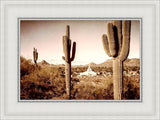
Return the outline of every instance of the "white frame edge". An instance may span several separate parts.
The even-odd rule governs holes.
[[[39,118],[37,117],[39,116],[8,116],[5,114],[4,107],[5,107],[4,102],[4,60],[5,62],[4,58],[5,54],[4,53],[4,16],[4,9],[5,5],[10,4],[32,4],[34,3],[39,4],[43,3],[46,4],[50,3],[55,4],[64,4],[64,3],[65,2],[65,4],[113,4],[117,3],[119,1],[91,1],[93,2],[87,1],[75,1],[77,2],[72,1],[66,2],[67,1],[28,1],[30,2],[24,1],[3,1],[1,0],[1,17],[0,21],[1,25],[0,31],[1,39],[1,50],[0,48],[1,57],[0,61],[1,65],[0,74],[1,78],[0,85],[0,107],[0,119],[5,119],[3,120],[11,119],[46,119],[46,116],[42,116]],[[109,117],[103,116],[54,116],[55,119],[95,119],[118,119],[121,117],[121,119],[128,119],[132,118],[137,119],[160,119],[160,100],[159,96],[160,92],[159,71],[160,73],[159,57],[160,51],[159,53],[160,41],[159,43],[160,37],[159,38],[160,28],[160,22],[159,24],[160,18],[160,4],[158,0],[154,0],[156,1],[132,1],[127,4],[152,4],[156,6],[156,46],[156,97],[156,110],[154,115],[152,116],[129,116],[107,116]],[[128,1],[120,1],[119,4],[123,4],[127,2]],[[47,119],[53,119],[53,117],[49,116],[48,115]]]

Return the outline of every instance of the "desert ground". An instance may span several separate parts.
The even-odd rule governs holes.
[[[23,100],[63,100],[67,99],[65,83],[65,65],[63,64],[57,65],[47,63],[44,59],[43,61],[38,63],[38,67],[34,65],[31,59],[27,59],[21,56],[20,59],[20,99]],[[72,72],[71,81],[71,99],[74,100],[113,100],[113,83],[112,60],[110,59],[105,61],[105,62],[100,64],[90,63],[86,65],[72,65],[71,72]],[[124,61],[123,66],[123,88],[122,99],[125,100],[136,100],[140,99],[140,59],[128,59]],[[80,73],[87,71],[87,70],[89,66],[97,75],[94,76],[90,76],[80,75]]]

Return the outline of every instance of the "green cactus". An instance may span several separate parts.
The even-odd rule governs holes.
[[[130,37],[131,25],[131,21],[127,20],[122,21],[118,20],[114,21],[112,22],[114,23],[108,23],[107,27],[108,33],[108,38],[106,34],[103,34],[102,39],[104,49],[106,53],[109,57],[113,57],[113,83],[114,99],[117,100],[121,100],[122,98],[122,86],[123,68],[123,61],[128,57],[130,46]]]
[[[36,66],[37,66],[38,54],[37,49],[33,48],[33,59]]]
[[[63,45],[63,50],[65,57],[63,55],[62,58],[65,62],[65,74],[66,88],[66,92],[69,99],[71,99],[71,63],[74,59],[75,58],[76,46],[76,42],[73,42],[72,53],[72,57],[70,56],[71,52],[71,47],[70,32],[70,28],[68,24],[66,27],[66,36],[63,36],[63,41],[62,39]]]

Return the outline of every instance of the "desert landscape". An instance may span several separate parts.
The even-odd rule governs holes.
[[[44,60],[36,64],[39,66],[35,66],[31,59],[25,59],[25,58],[21,56],[20,59],[21,64],[20,67],[21,78],[20,83],[20,99],[23,100],[34,100],[38,99],[43,100],[43,99],[58,100],[63,100],[67,99],[66,91],[65,74],[65,65],[63,64],[58,65],[50,64]],[[113,80],[112,63],[112,59],[110,59],[100,64],[91,63],[84,65],[72,65],[71,71],[71,99],[74,100],[112,100],[113,98]],[[123,81],[122,100],[136,100],[140,99],[140,60],[138,59],[128,59],[124,61],[123,74]],[[87,71],[87,70],[90,65],[91,70],[97,74],[98,75],[80,75],[80,73]]]
[[[120,20],[104,21],[98,20],[90,21],[92,20],[77,21],[71,20],[59,21],[47,21],[43,20],[41,21],[27,20],[29,21],[21,20],[21,45],[20,68],[20,99],[23,100],[90,100],[140,100],[140,52],[139,48],[140,43],[139,36],[140,21],[136,20]]]

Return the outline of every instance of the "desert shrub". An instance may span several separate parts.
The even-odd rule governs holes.
[[[38,67],[35,67],[31,60],[28,60],[23,57],[21,57],[21,83],[20,81],[21,86],[20,87],[21,99],[26,99],[30,100],[35,99],[62,99],[62,100],[67,98],[66,92],[65,75],[65,68],[63,65],[62,67],[54,65],[42,65]],[[110,77],[107,73],[108,72],[112,72],[112,68],[113,67],[93,67],[92,70],[100,73],[102,73],[98,75],[93,77],[87,77],[81,78],[77,77],[78,74],[87,70],[88,66],[86,67],[81,66],[79,67],[73,67],[72,69],[71,90],[71,98],[74,99],[80,99],[93,100],[104,99],[106,100],[113,99],[113,78],[112,73],[111,73]],[[123,78],[123,92],[122,99],[139,99],[140,93],[140,87],[139,80],[140,80],[139,76],[132,76],[128,77],[124,75]],[[127,67],[129,66],[125,67],[125,68],[127,72],[132,70],[136,71],[138,70],[139,72],[139,67]]]
[[[140,67],[136,66],[125,66],[124,65],[123,70],[128,71],[139,71],[140,69]]]
[[[32,73],[33,69],[34,71],[34,66],[29,58],[29,60],[27,60],[23,57],[21,55],[20,60],[20,74],[22,78],[24,75],[28,75],[28,74]]]
[[[55,99],[60,98],[65,99],[65,83],[63,73],[64,75],[64,69],[60,67],[55,66],[51,67],[49,66],[35,67],[30,63],[31,64],[27,64],[26,70],[30,69],[29,70],[28,74],[24,74],[22,78],[21,76],[21,90],[20,88],[21,95],[21,99],[32,99],[30,100],[39,99]],[[26,62],[28,60],[22,58],[22,63]],[[30,68],[31,67],[33,67],[33,69]],[[24,66],[23,64],[22,66]]]
[[[132,100],[136,99],[140,99],[140,87],[139,80],[137,81],[138,80],[135,81],[133,77],[122,77],[124,78],[123,83],[123,90],[122,99],[128,99]],[[138,77],[137,79],[139,79]]]
[[[80,80],[77,80],[77,83],[73,85],[72,90],[71,88],[72,99],[82,99],[80,100],[86,99],[90,100],[103,99],[113,99],[113,84],[112,79],[108,79],[100,80],[92,78],[88,78],[84,79],[84,80],[80,82]]]
[[[96,67],[92,69],[96,72],[102,71],[109,72],[113,72],[112,67],[100,67],[98,68]]]

